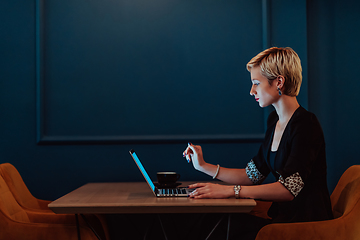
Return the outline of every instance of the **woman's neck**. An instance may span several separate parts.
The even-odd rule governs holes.
[[[299,107],[300,106],[296,98],[291,96],[284,95],[282,96],[281,96],[279,100],[275,103],[273,105],[279,117],[279,122],[282,123],[287,123],[292,116],[293,114]]]

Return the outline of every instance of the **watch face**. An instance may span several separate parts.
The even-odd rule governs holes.
[[[235,185],[234,188],[235,196],[236,198],[240,198],[239,193],[241,189],[241,186],[239,185]]]

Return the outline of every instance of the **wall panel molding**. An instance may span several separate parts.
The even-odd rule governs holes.
[[[72,136],[67,135],[61,136],[53,135],[49,135],[46,130],[46,123],[45,106],[46,102],[44,85],[46,81],[44,72],[46,71],[44,63],[45,43],[46,45],[44,38],[45,24],[44,0],[36,0],[36,103],[37,143],[40,144],[95,144],[138,143],[180,143],[189,141],[210,142],[216,143],[225,142],[260,142],[263,140],[264,134],[203,134],[175,135],[171,134],[167,135],[128,135],[124,136],[120,135],[111,136],[105,135],[84,136],[80,135]],[[266,48],[270,45],[270,17],[269,0],[262,0],[262,19],[263,47]],[[264,112],[264,129],[266,129],[266,121],[269,110],[265,107]]]
[[[43,40],[44,40],[43,34],[44,30],[44,0],[36,0],[36,10],[35,15],[36,19],[35,34],[36,39],[35,43],[36,55],[36,131],[37,135],[36,136],[37,142],[40,143],[43,141],[44,135],[44,110],[43,101],[44,103],[43,95],[44,89],[43,91],[44,73],[43,74],[44,66],[44,54],[43,56],[44,50],[44,44]]]

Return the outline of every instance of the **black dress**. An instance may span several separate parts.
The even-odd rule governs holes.
[[[287,125],[284,131],[276,154],[273,158],[273,164],[270,163],[270,152],[273,136],[278,118],[278,116],[275,111],[269,115],[267,129],[264,141],[260,148],[258,154],[246,165],[246,172],[248,176],[254,184],[259,184],[265,179],[268,174],[273,174],[278,182],[282,183],[294,196],[293,201],[283,202],[274,202],[270,208],[268,214],[272,218],[272,222],[292,222],[315,221],[333,219],[330,198],[327,186],[327,171],[324,136],[320,125],[315,115],[309,112],[300,106],[294,113]]]
[[[300,106],[294,113],[287,125],[283,133],[280,143],[276,152],[271,152],[271,147],[278,116],[275,111],[269,115],[267,129],[264,141],[260,148],[258,154],[246,165],[246,172],[248,176],[254,184],[261,184],[264,179],[270,174],[274,176],[275,180],[281,183],[293,194],[294,198],[292,201],[284,202],[274,202],[267,213],[272,219],[270,220],[247,214],[232,214],[231,217],[230,239],[254,240],[259,230],[264,226],[271,223],[297,222],[327,220],[333,218],[326,177],[327,173],[324,136],[320,125],[315,115],[309,112]],[[199,231],[204,233],[208,233],[210,229],[206,229],[207,226],[213,226],[220,216],[213,214],[209,214]],[[227,226],[226,222],[222,222],[210,238],[211,240],[216,239],[225,239]],[[205,239],[206,234],[201,236],[198,235],[192,239]]]

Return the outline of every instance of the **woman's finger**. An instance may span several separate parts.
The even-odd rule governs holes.
[[[205,194],[200,194],[193,197],[197,199],[207,198],[211,198],[211,195],[208,193],[203,193]]]
[[[188,147],[190,146],[188,146],[183,153],[183,157],[185,157],[188,163],[192,160],[191,159],[190,155],[192,152],[192,150]]]
[[[206,183],[194,183],[196,184],[192,184],[187,187],[191,188],[200,188],[206,186]]]
[[[188,144],[187,148],[186,148],[189,153],[196,153],[197,151],[197,147],[196,149],[197,145],[193,145],[192,143],[188,143]]]
[[[195,190],[194,190],[193,194],[190,195],[190,197],[197,198],[211,198],[211,194],[208,190],[210,189],[204,188],[199,188]]]
[[[189,150],[190,150],[188,146],[184,151],[183,154],[184,157],[189,154],[190,154]]]

